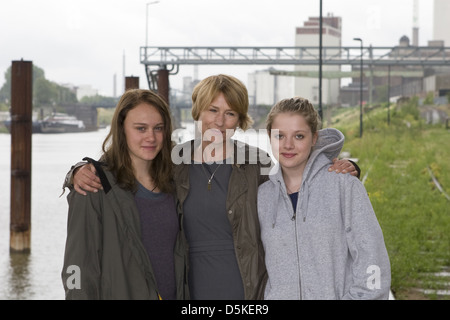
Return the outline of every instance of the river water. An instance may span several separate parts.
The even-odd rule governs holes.
[[[101,153],[101,145],[109,129],[102,129],[95,132],[56,134],[32,134],[32,183],[31,206],[31,250],[29,254],[13,254],[9,252],[10,198],[10,184],[11,138],[10,134],[0,134],[0,300],[20,299],[51,300],[64,299],[64,291],[61,279],[61,274],[66,236],[67,211],[68,207],[66,197],[67,193],[61,197],[63,180],[71,165],[79,161],[86,155],[97,159]],[[253,145],[251,138],[242,134],[235,137]]]
[[[66,234],[67,211],[68,207],[65,195],[60,197],[64,178],[71,165],[79,161],[84,155],[91,155],[96,159],[100,154],[101,144],[107,133],[106,128],[96,132],[57,134],[32,134],[32,183],[31,206],[31,252],[27,254],[9,254],[10,196],[10,160],[11,155],[10,150],[11,138],[10,134],[0,134],[0,299],[64,299],[64,292],[60,275],[62,267]]]

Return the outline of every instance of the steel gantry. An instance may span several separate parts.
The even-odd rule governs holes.
[[[145,65],[149,88],[156,91],[169,90],[160,86],[168,85],[168,75],[177,73],[181,65],[315,65],[319,66],[319,47],[213,47],[209,46],[189,47],[152,47],[140,47],[140,62]],[[406,46],[384,47],[364,47],[362,53],[360,47],[354,46],[350,47],[322,47],[322,65],[352,65],[359,66],[362,54],[364,65],[375,66],[450,66],[450,47],[422,47]]]

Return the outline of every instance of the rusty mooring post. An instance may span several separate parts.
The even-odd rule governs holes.
[[[169,71],[166,69],[164,69],[163,68],[158,70],[158,81],[157,85],[158,89],[158,92],[163,99],[169,104]]]
[[[139,89],[139,77],[135,77],[131,76],[132,77],[125,77],[125,91],[131,89]]]
[[[10,252],[29,252],[31,247],[31,167],[32,133],[32,61],[12,61],[11,84],[11,171],[10,226]]]

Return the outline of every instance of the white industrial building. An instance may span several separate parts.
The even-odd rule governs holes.
[[[295,46],[300,47],[319,47],[320,25],[320,17],[310,17],[308,21],[304,22],[304,26],[296,28],[295,42]],[[341,18],[330,15],[323,17],[322,43],[323,47],[341,47],[341,31],[342,23]],[[295,84],[294,91],[297,96],[301,96],[310,100],[313,104],[318,105],[319,101],[319,80],[317,75],[312,77],[295,77]],[[322,78],[322,102],[325,104],[334,104],[338,103],[340,86],[340,79],[328,79]],[[302,71],[306,72],[311,71],[319,73],[319,66],[311,66],[301,65],[295,67],[295,71]],[[340,66],[329,66],[323,65],[321,70],[325,73],[331,71],[340,71]],[[328,56],[339,52],[339,49],[335,49],[334,52],[326,48]],[[310,50],[311,54],[319,56],[319,50]]]
[[[295,66],[295,71],[309,73],[309,75],[304,77],[298,77],[278,75],[270,75],[270,69],[257,71],[248,75],[248,88],[250,99],[250,103],[254,105],[272,105],[281,99],[296,96],[300,96],[309,99],[313,104],[318,105],[319,101],[319,82],[318,78],[319,66]],[[319,47],[319,39],[320,21],[318,17],[310,17],[308,21],[304,22],[304,26],[296,28],[295,33],[295,46],[304,47]],[[341,18],[330,16],[323,17],[323,37],[322,41],[323,47],[341,47]],[[338,103],[340,87],[340,79],[322,79],[322,102],[325,104],[334,104]],[[340,66],[323,66],[322,71],[340,71]],[[318,50],[309,50],[309,53],[318,56]],[[329,50],[327,54],[334,54]]]
[[[271,69],[257,71],[248,75],[248,91],[250,103],[252,105],[273,105],[280,100],[286,98],[294,97],[294,90],[293,86],[294,82],[292,77],[288,76],[273,75],[269,74]]]
[[[248,84],[250,103],[256,105],[270,105],[283,98],[295,96],[301,96],[307,98],[315,105],[319,105],[319,65],[296,65],[294,70],[298,76],[276,76],[270,74],[270,69],[258,71],[248,75]],[[441,96],[450,92],[450,68],[445,66],[434,68],[428,68],[425,76],[416,79],[400,77],[391,77],[391,92],[392,96],[403,95],[408,96],[415,95],[424,96],[430,92],[434,92],[436,96]],[[344,87],[341,91],[341,80],[337,78],[331,79],[325,76],[328,72],[340,71],[341,67],[337,65],[333,66],[323,65],[322,69],[324,76],[322,80],[322,104],[331,105],[343,103],[354,105],[359,100],[359,86],[355,87],[360,78],[354,79],[355,83],[351,83],[349,87]],[[428,47],[434,47],[441,46],[450,47],[450,0],[434,0],[433,29],[433,39],[428,41]],[[319,48],[320,22],[320,17],[311,17],[295,30],[295,46],[306,48]],[[342,23],[341,18],[330,15],[323,17],[323,24],[322,45],[327,52],[327,56],[338,53],[338,49],[332,49],[336,51],[331,53],[327,47],[341,47],[342,43],[341,35]],[[405,55],[419,45],[419,13],[418,0],[414,0],[412,44],[409,43],[409,38],[405,36],[401,37],[399,45],[393,48],[406,48]],[[372,102],[373,91],[376,86],[387,86],[387,79],[381,79],[371,87],[367,82],[364,94],[367,101]],[[354,99],[349,99],[347,90],[355,88]],[[318,50],[308,49],[308,54],[319,56]],[[407,71],[411,71],[414,67],[409,67]],[[433,4],[427,1],[426,6]]]
[[[450,21],[449,17],[450,11],[450,0],[434,0],[434,10],[433,33],[433,40],[442,41],[445,47],[450,47]]]

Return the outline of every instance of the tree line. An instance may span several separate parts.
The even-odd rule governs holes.
[[[74,90],[60,85],[55,82],[46,79],[44,70],[36,65],[33,65],[32,85],[33,97],[32,95],[33,107],[35,110],[44,108],[59,109],[64,109],[64,106],[78,104],[78,103],[95,105],[100,106],[104,105],[106,106],[115,105],[117,98],[107,97],[98,95],[93,97],[83,97],[79,102]],[[8,111],[10,106],[11,96],[11,77],[12,67],[9,67],[4,74],[5,81],[3,85],[0,89],[0,111]]]

